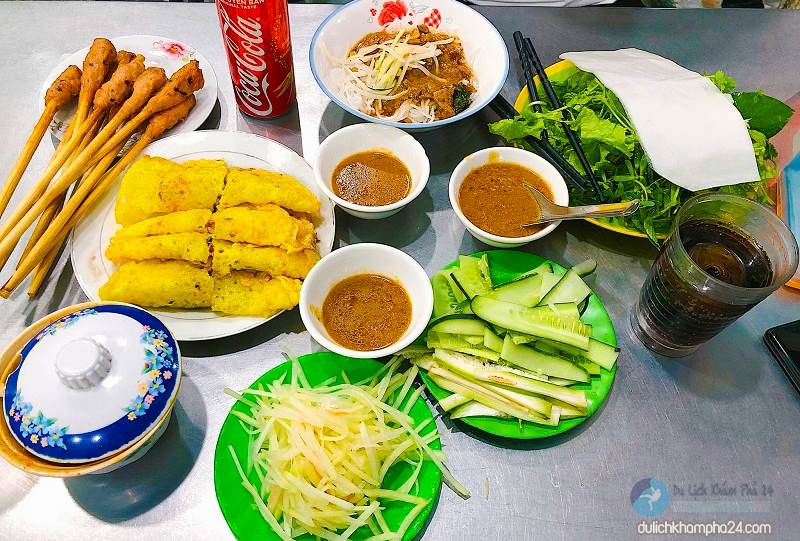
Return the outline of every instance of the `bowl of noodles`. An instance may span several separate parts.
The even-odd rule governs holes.
[[[394,126],[406,130],[430,130],[461,120],[485,107],[502,90],[509,68],[508,52],[500,34],[486,18],[471,8],[454,0],[428,0],[418,3],[408,0],[387,0],[380,3],[373,0],[354,0],[329,15],[316,30],[309,51],[311,68],[318,85],[333,102],[350,113],[367,121]]]

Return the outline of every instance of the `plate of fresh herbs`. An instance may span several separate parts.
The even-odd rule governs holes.
[[[566,122],[559,111],[554,111],[543,101],[541,113],[534,111],[530,104],[527,88],[522,88],[514,107],[521,113],[513,119],[503,119],[489,125],[490,131],[519,146],[526,147],[524,137],[539,137],[545,129],[550,142],[556,150],[578,169],[582,170],[578,158],[563,131],[563,124],[567,122],[580,139],[606,200],[610,202],[640,199],[640,209],[631,216],[588,220],[599,226],[631,236],[648,238],[655,243],[669,234],[675,214],[682,203],[693,194],[662,177],[652,169],[631,122],[617,97],[592,74],[580,70],[566,59],[548,67],[545,71],[564,107],[572,113]],[[767,183],[778,175],[774,161],[778,152],[769,140],[783,128],[793,113],[792,108],[781,101],[760,92],[736,92],[736,82],[720,70],[708,76],[721,91],[730,94],[737,108],[747,122],[761,178],[758,182],[726,186],[715,190],[741,195],[768,205],[774,204]],[[570,201],[576,204],[595,203],[594,194],[572,189]]]

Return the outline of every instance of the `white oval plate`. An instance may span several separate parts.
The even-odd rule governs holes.
[[[320,215],[314,220],[318,238],[318,251],[322,257],[332,250],[335,229],[334,204],[318,189],[312,169],[306,161],[292,150],[279,143],[254,134],[213,130],[179,134],[155,142],[145,148],[143,155],[157,156],[181,162],[197,159],[223,159],[228,166],[262,168],[286,173],[296,178],[311,190],[321,202]],[[114,207],[120,183],[119,178],[88,215],[77,224],[72,234],[71,257],[74,273],[84,293],[93,301],[99,301],[99,290],[115,269],[115,265],[104,256],[111,238],[119,227],[115,220]],[[163,310],[153,309],[152,312],[166,324],[178,340],[184,341],[212,339],[233,335],[252,328],[273,318],[226,316],[207,310]]]
[[[193,131],[200,127],[210,114],[216,102],[218,89],[216,76],[212,66],[205,57],[190,46],[169,38],[147,35],[133,35],[112,38],[108,38],[118,50],[124,50],[145,56],[145,64],[148,68],[152,66],[163,67],[168,77],[190,60],[198,60],[205,83],[203,88],[194,94],[198,102],[185,120],[166,132],[166,136]],[[39,112],[44,111],[44,99],[47,90],[59,74],[68,66],[74,64],[81,68],[89,46],[64,57],[45,80],[36,100]],[[77,100],[73,100],[71,104],[59,111],[51,122],[50,129],[54,136],[60,140],[77,106]]]

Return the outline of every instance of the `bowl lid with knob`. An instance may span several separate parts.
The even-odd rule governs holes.
[[[18,354],[18,363],[3,384],[3,403],[4,417],[12,435],[27,451],[46,460],[63,463],[81,463],[95,461],[114,455],[139,441],[169,413],[178,391],[181,375],[181,361],[177,342],[163,323],[150,313],[138,307],[116,303],[104,303],[85,308],[77,308],[47,325],[22,347]]]

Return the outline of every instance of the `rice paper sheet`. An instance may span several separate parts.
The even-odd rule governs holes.
[[[565,52],[561,58],[571,61],[580,69],[592,73],[620,99],[637,132],[644,150],[654,170],[672,183],[692,191],[760,180],[753,148],[746,123],[728,95],[724,94],[707,78],[660,56],[641,50],[631,48],[612,51]]]

